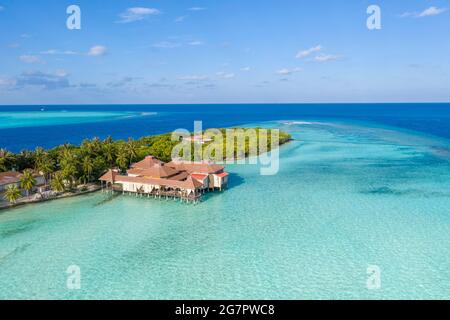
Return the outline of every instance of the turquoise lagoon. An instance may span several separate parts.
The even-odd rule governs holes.
[[[149,113],[110,111],[84,111],[62,110],[55,111],[42,109],[35,107],[36,111],[27,111],[29,112],[18,111],[0,112],[0,129],[4,129],[30,127],[40,127],[73,124],[79,124],[117,120],[123,120],[132,117],[138,117],[144,115],[151,115]]]
[[[195,206],[174,202],[99,193],[18,208],[0,213],[0,298],[123,299],[403,299],[450,299],[450,168],[449,141],[419,133],[367,123],[310,120],[297,122],[282,121],[258,123],[268,127],[279,127],[292,133],[296,140],[281,148],[280,172],[273,176],[261,176],[257,165],[232,165],[227,168],[231,173],[231,187],[226,192],[208,195],[204,202]],[[71,264],[81,267],[81,290],[68,290],[66,270]],[[368,265],[377,265],[381,270],[381,289],[369,290],[366,285]]]

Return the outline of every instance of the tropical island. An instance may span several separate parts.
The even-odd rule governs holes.
[[[187,200],[197,201],[202,193],[215,188],[224,189],[228,182],[224,167],[207,161],[200,163],[172,159],[172,151],[181,141],[174,141],[172,133],[143,137],[139,139],[114,140],[110,137],[103,140],[96,138],[84,140],[80,145],[66,144],[46,150],[38,146],[34,151],[24,150],[18,153],[13,153],[0,148],[0,208],[6,208],[21,204],[37,202],[78,195],[103,189],[118,190],[117,181],[121,186],[120,191],[158,197],[179,196]],[[232,156],[236,159],[251,156],[254,149],[258,156],[292,140],[291,134],[279,131],[276,146],[271,139],[273,129],[247,128],[257,133],[257,138],[253,140],[246,136],[240,137],[241,145],[233,139]],[[218,142],[208,138],[203,132],[190,135],[181,139],[192,148],[191,161],[195,160],[196,150],[206,150]],[[166,180],[166,184],[145,182],[138,187],[129,185],[130,180],[142,182],[142,178]],[[214,129],[224,136],[218,147],[227,150],[227,129]],[[266,131],[267,147],[261,148],[259,138],[261,129]],[[225,151],[222,156],[223,160],[230,160]],[[240,130],[239,135],[245,135],[244,129],[234,128]],[[193,194],[187,194],[186,190],[194,190]],[[115,177],[123,179],[116,181]]]

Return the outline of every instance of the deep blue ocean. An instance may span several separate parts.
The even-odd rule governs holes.
[[[87,138],[99,137],[104,138],[110,135],[116,139],[138,138],[142,136],[169,132],[178,128],[193,130],[193,121],[202,120],[204,128],[237,126],[243,124],[267,121],[296,119],[300,120],[321,119],[367,121],[421,132],[450,139],[450,103],[443,104],[250,104],[240,105],[236,104],[204,105],[125,105],[21,106],[0,106],[0,147],[16,152],[25,149],[33,149],[37,146],[50,147],[65,143],[78,143]],[[88,121],[69,116],[67,121],[50,121],[59,118],[58,114],[69,114],[73,112],[77,113],[104,112],[118,113],[120,116],[103,117],[99,115]],[[30,118],[25,125],[9,125],[18,121],[10,117],[12,114],[20,117],[22,113]],[[50,114],[46,121],[40,121],[40,115]]]

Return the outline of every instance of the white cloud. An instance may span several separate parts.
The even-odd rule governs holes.
[[[41,54],[48,55],[77,55],[77,52],[71,51],[69,50],[63,51],[55,49],[48,49],[50,50],[42,51]]]
[[[247,66],[248,67],[245,67],[241,68],[241,71],[246,72],[251,71],[251,68]]]
[[[181,76],[177,78],[178,80],[189,81],[204,81],[209,79],[209,77],[204,75],[187,75],[185,76]]]
[[[163,42],[159,42],[152,45],[152,47],[156,48],[167,49],[176,48],[181,46],[181,44],[176,42],[162,41]]]
[[[297,59],[303,59],[308,57],[312,55],[314,55],[314,57],[310,60],[309,61],[323,62],[336,60],[340,59],[340,57],[336,55],[326,54],[321,51],[323,51],[323,47],[321,45],[317,45],[317,46],[307,49],[308,50],[299,51],[296,56]]]
[[[53,74],[58,77],[62,77],[64,78],[70,75],[69,74],[67,71],[61,69],[59,70],[55,70],[57,71]]]
[[[307,57],[316,52],[320,52],[322,50],[322,46],[320,45],[318,45],[316,46],[303,51],[298,52],[296,56],[297,59],[302,59]]]
[[[99,45],[98,45],[91,48],[90,49],[88,53],[89,56],[102,56],[106,54],[107,52],[107,48],[103,46]]]
[[[67,55],[76,55],[77,53],[73,51],[67,50],[63,52],[62,53],[62,54]]]
[[[31,86],[35,86],[44,89],[48,90],[63,89],[68,88],[71,86],[67,77],[68,73],[63,71],[58,71],[55,73],[49,73],[37,71],[32,72],[26,72],[21,74],[15,81],[15,88],[21,88]]]
[[[183,22],[188,16],[186,15],[184,16],[180,16],[175,19],[174,22],[179,23]]]
[[[133,83],[135,81],[139,79],[140,78],[127,76],[118,80],[107,83],[107,86],[110,87],[116,88],[120,87],[124,87],[129,85]]]
[[[429,8],[418,14],[418,17],[422,17],[438,15],[448,10],[447,8],[438,8],[433,6]]]
[[[233,73],[221,72],[217,72],[216,75],[224,79],[231,79],[235,77],[235,74]]]
[[[445,12],[448,11],[448,8],[440,8],[433,6],[432,6],[419,13],[415,12],[405,12],[399,16],[402,18],[410,17],[419,18],[433,16],[435,16]]]
[[[203,7],[202,7],[192,7],[187,10],[192,11],[202,11],[207,9]]]
[[[189,46],[200,46],[206,44],[202,41],[198,40],[184,40],[187,42],[185,42],[181,40],[176,37],[172,37],[171,40],[167,41],[163,41],[152,44],[151,47],[161,49],[169,49],[178,48],[186,45]]]
[[[188,45],[193,46],[197,46],[204,45],[204,42],[200,41],[192,41],[188,43]]]
[[[292,69],[284,68],[279,70],[278,70],[275,72],[279,75],[290,75],[294,73],[302,71],[302,69],[300,68],[294,68]]]
[[[0,87],[11,87],[15,86],[16,82],[16,80],[14,79],[4,77],[0,77]]]
[[[417,16],[417,13],[415,12],[405,12],[401,14],[400,13],[399,17],[404,18],[406,17]]]
[[[44,63],[38,56],[32,55],[21,55],[19,58],[22,62],[30,64],[37,63]]]
[[[325,62],[339,60],[340,58],[340,57],[336,55],[326,54],[320,54],[314,58],[314,61],[319,62]]]
[[[120,19],[119,22],[122,23],[128,23],[142,20],[148,17],[153,15],[157,15],[161,13],[161,11],[157,9],[153,8],[141,7],[132,7],[134,8],[129,8],[124,12],[119,15]]]
[[[59,52],[58,50],[54,49],[48,49],[50,50],[42,51],[41,54],[54,55],[58,54]]]

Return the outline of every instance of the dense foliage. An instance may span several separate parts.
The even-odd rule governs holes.
[[[241,159],[246,157],[259,155],[272,149],[272,130],[260,128],[235,128],[231,131],[233,136],[229,136],[228,129],[217,129],[216,131],[220,132],[222,139],[218,139],[214,138],[215,134],[214,130],[211,132],[213,136],[209,137],[214,141],[208,142],[203,145],[201,158],[207,160],[207,155],[205,150],[212,149],[222,150],[222,160],[227,159],[231,160],[234,159]],[[292,139],[291,135],[284,132],[280,131],[278,137],[280,145],[287,143]],[[212,152],[212,159],[217,159],[215,152]],[[228,143],[233,142],[233,147],[228,149]],[[261,141],[265,148],[261,149]],[[203,137],[208,138],[207,132]],[[264,131],[266,135],[263,134]],[[228,152],[232,154],[227,154]]]
[[[16,203],[17,200],[21,197],[21,193],[19,189],[18,189],[16,185],[11,185],[13,186],[8,187],[5,192],[4,195],[4,199],[5,199],[11,203]]]
[[[164,134],[140,138],[142,139],[137,140],[131,139],[114,141],[111,137],[101,140],[97,138],[84,140],[80,145],[65,144],[48,150],[38,147],[34,151],[24,150],[16,154],[0,148],[0,172],[9,170],[24,171],[24,176],[21,182],[21,187],[27,191],[31,190],[35,182],[29,169],[43,173],[47,182],[51,185],[53,190],[60,192],[67,188],[71,188],[80,183],[95,182],[108,168],[117,167],[125,171],[131,163],[139,161],[148,155],[152,155],[161,160],[167,162],[171,160],[172,150],[180,141],[172,141],[172,134]],[[290,140],[291,136],[281,131],[280,136],[280,145]],[[245,139],[245,145],[246,154],[250,148],[251,140]],[[271,147],[270,134],[269,135],[269,151]],[[225,136],[225,129],[220,130]],[[210,143],[203,145],[205,149]],[[222,146],[226,148],[226,142]]]

